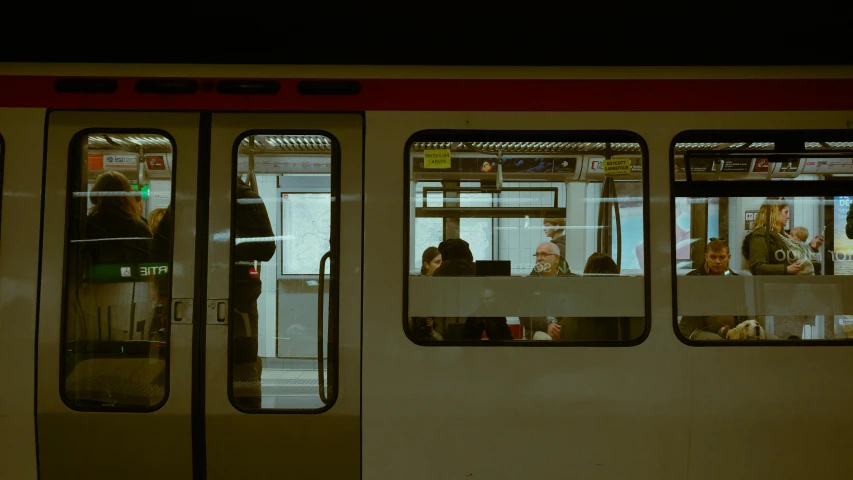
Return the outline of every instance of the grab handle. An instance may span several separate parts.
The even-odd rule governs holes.
[[[324,364],[323,360],[324,344],[323,325],[324,303],[325,267],[326,260],[332,255],[330,251],[324,254],[320,260],[319,275],[318,306],[317,332],[318,350],[318,385],[320,398],[324,405],[328,405],[328,399],[326,393],[324,378]]]

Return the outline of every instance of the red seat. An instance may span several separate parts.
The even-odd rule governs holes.
[[[523,333],[523,328],[521,324],[508,324],[512,335],[515,340],[519,340],[522,339]],[[481,337],[482,340],[488,340],[488,338],[485,331],[484,331]]]

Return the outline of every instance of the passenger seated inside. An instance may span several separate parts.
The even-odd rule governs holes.
[[[684,316],[679,323],[679,331],[685,338],[693,340],[720,340],[725,338],[725,330],[734,327],[746,319],[741,317],[731,316]],[[738,276],[729,269],[729,262],[731,258],[729,246],[724,239],[712,238],[705,248],[705,262],[700,268],[689,272],[687,276]]]
[[[435,320],[443,329],[445,340],[466,341],[480,340],[484,332],[489,341],[513,340],[512,334],[505,317],[480,317],[475,315],[468,317],[436,318]],[[461,239],[455,238],[442,241],[438,248],[442,257],[442,264],[433,272],[433,277],[476,276],[476,267],[468,243]],[[489,295],[494,292],[485,291],[481,297],[481,302],[489,301]],[[461,324],[464,318],[464,326]]]
[[[568,265],[563,258],[560,252],[558,244],[551,242],[544,242],[537,246],[534,256],[536,263],[530,275],[542,277],[563,276],[576,276],[569,270]]]
[[[630,324],[632,319],[619,317],[564,317],[561,322],[561,330],[560,341],[613,341],[630,339]],[[618,265],[608,254],[596,252],[589,257],[584,268],[584,276],[617,276],[621,273]]]
[[[536,263],[530,276],[548,277],[561,276],[577,276],[565,269],[560,268],[563,264],[558,245],[551,242],[542,242],[536,249],[535,255]],[[557,318],[553,317],[519,317],[520,322],[524,328],[524,339],[529,340],[556,340],[560,338],[560,325]]]
[[[433,317],[415,317],[411,319],[411,329],[413,336],[417,339],[424,341],[439,341],[443,340],[442,336],[436,331],[435,321]],[[438,248],[430,245],[422,254],[422,258],[421,275],[432,276],[442,262],[442,256]]]
[[[591,341],[612,341],[621,340],[629,337],[630,319],[613,317],[521,317],[521,321],[526,330],[525,338],[529,340]],[[595,276],[619,276],[619,269],[615,262],[608,254],[595,252],[588,258],[584,271],[584,275]],[[543,254],[549,248],[546,243],[537,248],[538,255],[541,247]],[[541,257],[545,263],[554,257],[549,255],[545,255]],[[568,272],[562,276],[578,276]]]
[[[729,269],[729,264],[731,257],[729,247],[725,239],[711,238],[711,241],[706,245],[704,256],[705,262],[701,267],[688,273],[689,276],[736,276],[738,275]]]

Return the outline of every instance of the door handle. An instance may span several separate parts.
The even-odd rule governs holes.
[[[192,324],[193,307],[193,303],[192,299],[182,298],[172,299],[172,310],[171,323],[178,324]]]
[[[206,323],[209,325],[226,325],[228,317],[228,300],[224,299],[208,299],[207,306],[207,319]]]
[[[320,398],[324,405],[328,405],[328,399],[326,393],[324,378],[323,361],[324,344],[323,325],[324,301],[325,265],[327,259],[332,255],[330,251],[324,254],[320,260],[319,275],[318,304],[317,336],[318,344],[318,385]]]

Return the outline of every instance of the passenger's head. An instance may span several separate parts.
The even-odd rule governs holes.
[[[536,271],[542,276],[553,276],[557,274],[561,258],[559,248],[555,243],[549,242],[544,242],[537,246],[535,253],[536,262]]]
[[[100,214],[108,216],[120,216],[132,218],[136,218],[140,216],[135,196],[128,179],[120,173],[113,171],[108,171],[98,175],[90,192],[90,200],[93,205],[89,210],[90,214]]]
[[[608,255],[604,253],[596,252],[589,257],[584,268],[584,274],[620,274],[619,268],[613,259]]]
[[[467,242],[458,238],[452,238],[444,241],[439,244],[438,249],[442,257],[442,262],[446,262],[456,260],[466,260],[469,262],[473,262],[473,255]]]
[[[787,224],[790,217],[789,212],[789,206],[783,197],[768,197],[761,206],[755,220],[754,229],[765,227],[769,224],[771,230],[780,233]]]
[[[808,240],[809,232],[805,227],[799,226],[801,227],[796,227],[791,230],[791,235],[799,241],[804,242]]]
[[[446,276],[450,277],[461,276],[476,276],[476,263],[462,259],[454,259],[456,260],[444,261],[432,274],[433,277],[442,277]]]
[[[728,269],[729,262],[731,257],[728,244],[723,239],[712,239],[706,246],[704,255],[705,261],[705,265],[707,266],[709,273],[717,275],[722,274]]]
[[[166,210],[165,208],[158,208],[151,211],[148,218],[148,223],[149,227],[152,232],[156,232],[157,228],[161,222]]]
[[[432,274],[432,276],[472,276],[476,275],[476,267],[468,243],[461,239],[454,238],[443,241],[439,244],[438,248],[441,258],[441,264]]]
[[[434,247],[429,247],[422,253],[422,261],[421,274],[431,276],[441,264],[442,260],[441,254],[438,248]]]
[[[545,218],[543,222],[544,226],[544,231],[545,235],[552,239],[558,237],[562,235],[565,229],[566,222],[564,218]]]

